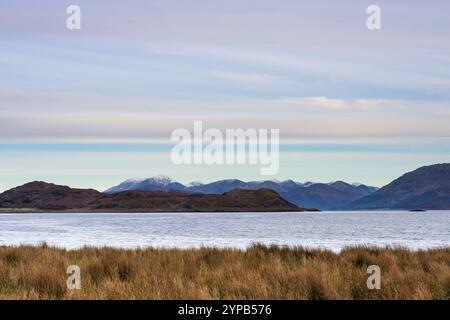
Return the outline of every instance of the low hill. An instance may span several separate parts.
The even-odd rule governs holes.
[[[256,211],[261,212],[266,211],[301,211],[306,210],[299,208],[285,200],[277,193],[269,189],[249,190],[236,189],[220,195],[214,194],[190,194],[175,192],[160,192],[128,191],[106,195],[96,201],[90,207],[95,210],[134,211],[162,211],[185,212],[216,212],[233,212]]]
[[[85,207],[103,195],[101,193],[92,189],[76,189],[64,186],[38,181],[34,181],[18,187],[11,189],[0,194],[0,208],[30,208],[46,210],[62,210]]]

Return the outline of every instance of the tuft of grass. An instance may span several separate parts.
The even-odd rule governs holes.
[[[210,248],[188,249],[124,249],[87,247],[76,250],[64,250],[43,244],[38,246],[0,247],[0,299],[441,299],[450,300],[450,248],[413,251],[404,248],[394,247],[379,248],[362,246],[345,248],[338,254],[328,250],[299,247],[265,246],[257,243],[244,250]],[[67,275],[66,270],[69,265],[78,265],[81,270],[81,290],[69,290],[66,286]],[[378,265],[381,269],[381,290],[368,290],[366,283],[369,274],[365,271],[369,265]]]

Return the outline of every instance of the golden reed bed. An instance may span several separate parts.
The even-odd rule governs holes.
[[[178,249],[146,249],[130,250],[107,248],[86,248],[71,251],[49,247],[45,244],[40,246],[0,247],[0,299],[450,299],[450,248],[420,251],[411,251],[401,248],[372,248],[360,247],[346,248],[338,254],[325,250],[298,248],[268,247],[256,244],[246,250],[208,248],[182,250]],[[69,265],[78,265],[81,272],[81,289],[69,290],[66,283],[69,276],[66,272]],[[372,290],[367,289],[368,265],[378,265],[381,270],[381,288]]]

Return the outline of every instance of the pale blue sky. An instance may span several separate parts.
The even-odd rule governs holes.
[[[283,142],[279,179],[326,181],[342,179],[381,186],[404,172],[426,164],[449,161],[450,137],[450,3],[446,1],[377,1],[382,11],[382,30],[369,32],[366,27],[366,7],[373,2],[357,1],[278,1],[271,0],[113,1],[23,1],[2,0],[0,6],[0,191],[36,179],[84,187],[106,188],[127,178],[166,174],[185,182],[196,180],[209,181],[222,178],[261,179],[259,167],[213,166],[173,166],[170,161],[168,141],[175,128],[192,128],[194,120],[203,120],[207,127],[228,128],[278,128]],[[82,30],[70,31],[65,28],[66,8],[70,4],[80,5],[82,12]]]

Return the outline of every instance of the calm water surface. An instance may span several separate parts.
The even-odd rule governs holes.
[[[45,241],[50,245],[68,248],[77,248],[85,245],[96,246],[109,246],[129,248],[144,247],[177,247],[181,248],[205,246],[230,247],[244,248],[256,242],[268,244],[293,245],[328,248],[337,251],[345,246],[361,244],[382,246],[387,245],[401,245],[412,249],[450,246],[450,211],[407,212],[401,211],[378,211],[376,212],[324,212],[302,213],[124,213],[74,213],[0,214],[0,245],[38,244]]]

